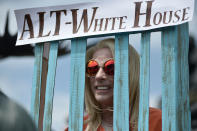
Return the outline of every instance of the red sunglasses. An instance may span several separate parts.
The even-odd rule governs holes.
[[[98,72],[100,67],[103,68],[104,72],[108,75],[114,75],[114,60],[112,59],[110,59],[106,61],[102,67],[100,66],[99,65],[97,61],[93,60],[89,60],[86,65],[86,72],[89,78],[90,77],[94,77],[97,73]]]

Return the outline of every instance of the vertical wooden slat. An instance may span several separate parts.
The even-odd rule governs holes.
[[[50,43],[43,43],[44,45],[43,51],[42,66],[42,73],[41,82],[40,97],[40,102],[39,117],[39,121],[38,125],[39,131],[43,131],[43,122],[44,112],[45,100],[46,84],[47,79],[48,67],[49,52],[50,48]]]
[[[188,81],[189,77],[188,66],[188,50],[189,42],[188,23],[180,25],[177,26],[166,28],[162,33],[162,130],[165,131],[190,131],[191,129],[191,123],[189,101],[189,85]]]
[[[140,64],[140,92],[139,109],[139,114],[138,127],[138,131],[148,131],[149,129],[149,95],[150,77],[150,32],[143,32],[141,36],[141,47]]]
[[[49,61],[48,69],[47,80],[46,86],[45,101],[44,116],[43,127],[43,131],[50,131],[51,129],[52,116],[53,102],[54,89],[55,83],[55,78],[56,70],[57,60],[58,46],[58,42],[56,41],[54,41],[50,43]]]
[[[69,131],[82,131],[83,127],[83,119],[84,103],[84,99],[85,81],[85,64],[86,48],[87,40],[82,38],[81,39],[77,39],[77,38],[71,41],[71,80],[70,97],[69,116]]]
[[[37,127],[38,127],[39,116],[40,102],[40,97],[41,83],[42,69],[42,65],[43,49],[43,44],[36,44],[34,50],[35,48],[35,57],[34,68],[33,83],[32,88],[31,105],[31,114],[34,121]]]
[[[113,127],[114,131],[129,131],[129,78],[129,66],[128,68],[129,60],[129,54],[128,56],[129,50],[129,39],[128,35],[117,35],[115,39],[115,68],[114,87],[114,110]]]

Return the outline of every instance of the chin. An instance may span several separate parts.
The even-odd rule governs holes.
[[[102,95],[98,95],[96,96],[95,97],[95,98],[98,103],[102,105],[102,104],[106,104],[113,105],[113,96],[106,96]]]

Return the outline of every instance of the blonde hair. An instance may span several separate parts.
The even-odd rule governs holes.
[[[140,65],[139,56],[136,50],[130,45],[129,46],[129,92],[129,107],[130,117],[129,115],[130,123],[131,127],[135,130],[137,130],[138,122],[139,102],[139,71]],[[87,126],[86,131],[96,131],[97,129],[101,124],[101,116],[102,110],[100,107],[100,106],[93,95],[90,88],[90,83],[88,77],[86,77],[85,92],[85,108],[88,115],[88,119],[83,123],[87,124]],[[115,40],[111,38],[110,39],[106,39],[101,41],[94,46],[87,50],[86,58],[86,62],[90,60],[95,52],[99,49],[104,48],[109,48],[111,51],[114,58],[114,52]]]

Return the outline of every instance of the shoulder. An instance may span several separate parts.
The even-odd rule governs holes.
[[[151,116],[158,116],[158,117],[162,115],[162,111],[159,109],[150,107],[149,110]]]
[[[19,130],[22,131],[35,131],[37,130],[33,120],[32,119],[28,112],[21,106],[13,100],[6,96],[4,93],[0,91],[0,130],[3,131]]]
[[[88,125],[83,125],[83,130],[85,130],[87,126]],[[63,131],[68,131],[68,126],[67,128]]]
[[[149,111],[149,131],[161,131],[162,129],[162,111],[160,109],[152,108],[150,106]]]
[[[83,126],[83,130],[85,130],[87,126],[87,124],[84,124]],[[84,117],[84,121],[88,119],[88,115],[87,115],[85,116]],[[67,128],[63,131],[68,131],[68,126]]]

